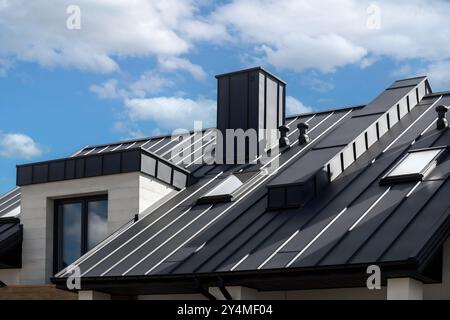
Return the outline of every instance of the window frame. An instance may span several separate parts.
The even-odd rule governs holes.
[[[442,158],[447,151],[447,146],[435,146],[437,147],[424,148],[409,150],[399,159],[391,169],[382,177],[380,181],[380,185],[387,185],[404,183],[417,182],[422,181],[425,176],[435,168],[438,163]],[[405,174],[390,176],[390,175],[410,154],[423,152],[432,150],[440,150],[424,168],[419,172],[415,173]]]
[[[84,255],[88,250],[88,223],[89,219],[88,214],[89,202],[96,201],[108,201],[108,194],[102,194],[100,195],[75,197],[58,199],[54,199],[54,214],[53,237],[53,270],[55,274],[64,268],[63,261],[63,242],[62,238],[63,226],[63,222],[60,216],[62,214],[59,209],[64,205],[67,204],[81,203],[81,249],[81,255]]]

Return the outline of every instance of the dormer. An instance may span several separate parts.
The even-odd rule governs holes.
[[[426,94],[431,93],[431,88],[426,77],[418,77],[409,79],[400,80],[395,82],[366,106],[351,111],[345,121],[327,134],[325,138],[315,141],[313,146],[308,147],[308,143],[304,143],[301,147],[309,150],[305,156],[294,163],[286,170],[282,172],[267,185],[269,192],[268,208],[273,209],[302,206],[310,199],[318,195],[323,188],[335,180],[352,164],[361,156],[368,151],[370,147],[393,128],[399,121],[410,113],[419,103]],[[321,159],[320,163],[316,160],[312,162],[307,159]],[[310,163],[307,167],[303,163]]]
[[[142,147],[143,143],[123,143],[112,147],[104,146],[86,148],[72,157],[17,166],[17,184],[20,188],[21,196],[21,222],[27,231],[27,237],[23,243],[24,251],[37,253],[31,257],[24,256],[26,268],[35,268],[36,272],[22,271],[30,278],[23,281],[27,283],[45,283],[53,274],[72,263],[82,255],[93,248],[110,235],[136,220],[139,216],[166,201],[180,190],[186,188],[190,182],[190,173],[184,168],[175,164],[157,153]]]

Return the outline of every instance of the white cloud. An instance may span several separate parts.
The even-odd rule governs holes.
[[[425,70],[421,70],[422,74],[428,75],[431,84],[434,91],[442,91],[450,89],[450,60],[445,61],[440,61],[430,64]]]
[[[287,96],[286,99],[286,111],[287,115],[295,115],[310,112],[314,110],[309,106],[305,106],[302,102],[295,98],[291,96]]]
[[[154,94],[159,92],[166,88],[170,87],[175,83],[167,77],[163,77],[156,72],[152,71],[148,71],[141,74],[138,79],[127,84],[125,83],[121,83],[116,79],[109,79],[100,84],[94,84],[89,87],[90,91],[96,94],[99,99],[116,99],[120,98],[124,99],[133,98],[143,98],[150,94]]]
[[[168,71],[181,70],[189,72],[193,77],[199,80],[204,80],[206,77],[206,73],[201,66],[193,64],[188,60],[186,59],[174,57],[167,58],[159,58],[159,64],[162,69]]]
[[[110,79],[99,85],[95,84],[90,86],[90,91],[96,94],[98,98],[103,99],[113,99],[121,97],[117,89],[117,80],[115,79]]]
[[[281,0],[236,0],[217,9],[212,16],[214,20],[227,26],[229,33],[240,42],[254,47],[254,53],[263,52],[261,58],[273,66],[293,70],[316,69],[325,72],[331,72],[342,66],[358,63],[362,67],[366,67],[381,57],[387,56],[397,60],[408,59],[420,59],[431,62],[450,57],[450,48],[447,44],[450,37],[450,27],[448,27],[448,17],[450,13],[450,3],[443,0],[388,1],[382,0],[376,2],[380,10],[380,29],[371,29],[367,27],[367,21],[371,16],[366,9],[374,2],[365,0],[344,0],[340,1],[328,0],[305,0],[301,1]]]
[[[302,83],[312,88],[313,90],[324,93],[324,92],[328,92],[334,89],[334,85],[331,81],[323,79],[324,75],[321,75],[314,71],[315,72],[311,72],[302,79]]]
[[[291,34],[285,36],[275,47],[275,49],[265,46],[263,49],[266,55],[267,62],[275,66],[286,69],[292,69],[298,71],[311,68],[318,69],[323,72],[334,72],[336,67],[355,63],[361,60],[367,53],[366,49],[356,45],[341,36],[335,34],[323,35],[316,37],[312,37],[308,35],[296,34]],[[334,53],[329,52],[331,47]]]
[[[431,86],[435,92],[441,91],[445,91],[450,89],[450,72],[447,70],[450,70],[450,60],[443,60],[430,63],[424,67],[418,68],[413,68],[410,64],[405,64],[392,71],[392,75],[398,78],[405,78],[424,75],[428,76]]]
[[[204,129],[215,125],[216,104],[215,100],[201,99],[194,100],[186,98],[170,97],[156,97],[147,99],[129,99],[125,101],[125,109],[129,118],[133,121],[153,121],[157,123],[160,128],[169,129],[175,129],[179,128],[188,129],[192,129],[194,121],[202,121]]]
[[[125,140],[138,139],[145,137],[148,137],[149,135],[144,133],[141,129],[138,128],[137,124],[126,120],[120,120],[122,121],[118,121],[114,124],[113,131],[122,135],[121,140]]]
[[[192,22],[197,21],[196,16],[198,9],[194,0],[175,0],[157,1],[137,0],[129,1],[107,0],[100,1],[78,0],[75,4],[81,8],[81,30],[70,30],[66,28],[66,21],[69,16],[65,9],[74,2],[70,0],[51,1],[47,0],[16,0],[14,1],[3,1],[0,7],[0,56],[13,56],[16,60],[36,62],[41,65],[50,67],[61,66],[101,72],[110,72],[120,69],[117,58],[154,55],[178,56],[187,52],[192,46],[192,38],[208,38],[210,33],[217,34],[217,28],[208,28],[206,22],[202,22],[202,27],[192,28]],[[193,35],[188,32],[192,29]]]
[[[367,22],[371,17],[366,9],[375,2],[368,0],[302,0],[234,0],[225,4],[194,0],[172,0],[160,1],[138,0],[127,1],[109,0],[97,1],[81,0],[75,1],[81,10],[81,30],[67,30],[66,25],[66,7],[74,1],[66,0],[53,1],[49,0],[16,0],[0,2],[0,59],[7,61],[9,66],[0,63],[0,72],[5,72],[15,60],[35,62],[43,66],[54,67],[61,66],[101,72],[112,72],[120,69],[119,58],[156,56],[162,69],[187,71],[198,79],[205,79],[205,70],[183,57],[201,42],[207,42],[225,46],[231,44],[236,48],[242,48],[253,62],[262,61],[275,67],[299,71],[312,68],[324,72],[332,72],[345,65],[357,64],[364,69],[383,57],[390,57],[397,60],[418,59],[429,65],[448,60],[450,56],[448,17],[450,13],[450,2],[442,0],[387,1],[380,0],[375,3],[380,9],[380,29],[367,28]]]
[[[163,77],[157,73],[152,71],[148,71],[140,75],[139,79],[129,85],[129,90],[133,96],[140,97],[144,97],[148,94],[153,94],[159,92],[165,88],[170,87],[175,83],[167,78]]]
[[[8,70],[13,67],[13,62],[11,60],[3,58],[0,57],[0,77],[1,77],[5,76]]]
[[[30,159],[41,155],[42,151],[38,145],[32,138],[27,135],[19,133],[10,133],[4,134],[0,133],[0,156],[8,158],[26,159]]]

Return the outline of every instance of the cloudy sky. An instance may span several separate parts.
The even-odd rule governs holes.
[[[191,128],[193,120],[203,120],[205,126],[214,126],[216,89],[215,74],[258,65],[264,66],[288,82],[287,104],[290,114],[369,102],[395,79],[427,74],[435,91],[450,89],[450,23],[450,2],[434,0],[383,1],[341,0],[244,0],[240,1],[182,0],[155,1],[151,0],[57,0],[0,0],[0,194],[15,186],[15,164],[68,156],[86,145],[170,132],[177,128]]]

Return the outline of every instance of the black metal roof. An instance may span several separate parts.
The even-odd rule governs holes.
[[[100,155],[127,150],[142,150],[168,161],[189,171],[194,170],[195,164],[186,163],[186,162],[177,163],[173,161],[173,156],[172,151],[177,150],[179,148],[192,149],[203,138],[202,134],[206,131],[206,129],[201,132],[196,132],[192,131],[187,135],[163,135],[133,140],[90,146],[85,147],[74,154],[71,158],[76,158],[84,156]]]
[[[2,217],[17,216],[20,212],[20,205],[21,195],[20,188],[14,188],[14,189],[0,197],[0,218]]]
[[[117,167],[115,171],[111,171],[110,174],[124,173],[134,171],[141,171],[142,154],[152,157],[178,172],[185,174],[191,173],[194,179],[203,175],[201,168],[205,165],[188,161],[180,163],[173,162],[172,151],[179,147],[195,150],[196,143],[208,136],[199,136],[198,132],[191,131],[189,138],[179,141],[171,135],[160,135],[151,137],[87,146],[77,151],[69,157],[61,159],[18,165],[17,185],[24,185],[65,180],[95,176],[106,175],[105,158],[118,156],[122,160],[114,161]],[[20,187],[17,187],[0,197],[0,217],[5,216],[14,211],[14,217],[20,213],[20,200],[21,196]],[[171,175],[170,170],[160,171],[159,180],[182,189],[182,184],[175,179],[166,177],[177,177],[177,175]],[[299,119],[329,113],[329,109],[305,114],[287,117],[286,122],[298,123]],[[123,160],[122,154],[130,155],[130,164],[125,169],[121,164]],[[92,169],[92,175],[86,167],[86,159],[94,164],[98,163],[98,166],[94,165]],[[147,173],[158,178],[155,165],[152,170],[142,169]],[[40,169],[42,177],[31,168],[36,166]],[[360,104],[351,108],[362,108]],[[53,175],[52,166],[57,170]],[[203,149],[209,145],[203,143]],[[344,111],[350,108],[339,108]],[[160,175],[163,171],[168,174]],[[22,170],[26,171],[22,176]]]
[[[22,245],[23,229],[19,219],[15,218],[0,218],[0,269],[11,268],[20,268],[22,259]]]
[[[291,118],[286,122],[291,129],[289,137],[292,143],[298,139],[297,123],[305,121],[310,125],[308,145],[294,145],[279,156],[280,166],[274,176],[265,175],[261,165],[202,165],[191,171],[198,181],[155,210],[144,214],[139,221],[126,227],[74,263],[80,267],[85,286],[113,292],[113,283],[129,288],[139,282],[149,284],[143,292],[188,292],[194,288],[191,278],[220,277],[234,284],[247,285],[261,290],[309,287],[326,287],[362,285],[360,281],[365,272],[361,265],[378,264],[397,276],[413,275],[428,281],[434,280],[426,274],[449,233],[450,197],[446,196],[450,191],[450,157],[445,157],[423,181],[386,186],[379,184],[381,178],[408,150],[450,145],[450,131],[435,129],[436,113],[434,109],[437,104],[450,105],[450,96],[424,95],[430,92],[426,78],[420,77],[397,82],[367,106],[348,109],[341,109]],[[331,183],[322,184],[317,193],[301,206],[268,210],[269,191],[276,180],[277,185],[290,184],[292,179],[311,181],[323,168],[327,169]],[[196,200],[232,173],[246,173],[252,176],[246,183],[246,190],[231,203],[198,204]],[[64,269],[53,281],[60,283],[69,275]],[[365,149],[361,152],[356,152],[360,135]],[[425,81],[424,93],[414,89]],[[346,150],[353,145],[353,152],[348,160]],[[341,282],[331,276],[340,275]],[[334,168],[335,158],[339,163]]]

